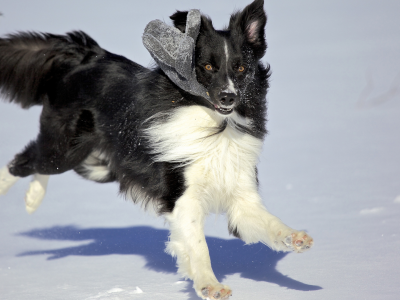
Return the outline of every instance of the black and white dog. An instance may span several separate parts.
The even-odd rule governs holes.
[[[193,280],[197,295],[204,299],[228,299],[232,290],[217,281],[212,269],[203,229],[204,218],[209,212],[226,213],[230,232],[247,243],[261,242],[276,250],[302,252],[313,246],[312,238],[287,226],[265,209],[258,193],[257,164],[266,131],[266,95],[268,87],[269,69],[260,62],[266,50],[264,31],[266,19],[262,0],[256,0],[243,10],[232,15],[228,27],[221,31],[214,29],[211,20],[205,16],[201,16],[201,26],[195,49],[195,64],[197,79],[207,90],[212,101],[188,93],[180,89],[159,69],[150,70],[101,48],[93,39],[83,32],[73,32],[63,35],[36,33],[20,33],[0,39],[0,84],[2,95],[26,109],[34,105],[44,105],[40,120],[40,132],[36,140],[30,142],[0,173],[0,194],[5,193],[18,178],[35,175],[26,197],[27,211],[34,211],[43,197],[49,175],[60,174],[72,169],[85,178],[99,182],[118,181],[122,192],[145,207],[154,209],[168,221],[171,232],[166,251],[177,258],[178,270],[182,275]],[[185,31],[187,12],[177,11],[171,18],[176,28]]]

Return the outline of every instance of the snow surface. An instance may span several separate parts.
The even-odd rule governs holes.
[[[400,1],[346,0],[305,1],[267,1],[265,5],[269,18],[266,32],[269,46],[265,60],[271,64],[273,72],[269,100],[269,132],[259,166],[261,190],[266,206],[289,225],[297,229],[306,229],[315,240],[315,247],[305,254],[276,253],[259,244],[248,246],[228,235],[225,217],[210,216],[205,228],[215,272],[218,278],[233,288],[233,299],[400,299],[400,17]],[[162,251],[169,232],[161,219],[150,216],[119,196],[116,184],[98,184],[83,180],[73,173],[50,177],[47,193],[40,208],[32,215],[26,214],[23,198],[29,184],[29,179],[20,180],[0,201],[0,299],[40,300],[77,299],[197,299],[189,281],[184,281],[177,275],[174,260]],[[133,1],[44,1],[3,0],[0,5],[0,35],[26,29],[60,34],[77,28],[86,31],[108,50],[149,66],[150,57],[140,40],[145,24],[157,18],[166,20],[177,9],[198,8],[212,17],[215,26],[220,28],[227,23],[231,11],[244,7],[249,2],[241,0],[204,0],[199,2],[179,0],[143,2]],[[40,106],[25,111],[14,105],[0,102],[0,166],[4,165],[37,134]]]

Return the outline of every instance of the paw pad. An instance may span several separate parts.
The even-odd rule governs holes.
[[[209,293],[209,292],[208,288],[203,288],[201,291],[202,295],[206,297],[208,297]]]
[[[296,246],[300,247],[300,245],[301,247],[304,242],[300,240],[296,240],[295,242]]]
[[[226,286],[225,286],[218,284],[219,285],[215,286],[210,285],[201,289],[201,294],[204,298],[202,299],[217,300],[228,300],[229,298],[232,294],[231,290]]]
[[[279,245],[278,241],[280,241],[284,248],[282,250],[290,251],[291,250],[299,253],[307,250],[313,246],[313,239],[309,236],[303,231],[299,232],[297,231],[285,233],[284,232],[283,237],[279,237],[281,232],[280,230],[277,234],[276,240],[274,241],[275,245]]]

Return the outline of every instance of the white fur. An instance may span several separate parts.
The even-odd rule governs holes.
[[[170,241],[167,246],[167,252],[177,257],[179,272],[185,276],[194,280],[194,286],[200,298],[202,287],[219,285],[212,271],[208,250],[203,231],[204,217],[210,212],[227,212],[231,227],[237,229],[243,240],[247,243],[255,243],[260,241],[277,250],[289,251],[291,246],[285,239],[295,231],[285,225],[277,218],[269,213],[263,205],[257,190],[256,175],[256,166],[262,145],[262,140],[237,130],[235,124],[239,122],[243,126],[251,126],[250,122],[234,113],[227,119],[229,125],[222,133],[216,134],[218,127],[225,117],[207,108],[199,106],[191,106],[178,109],[167,117],[167,122],[155,122],[146,132],[157,154],[156,160],[182,163],[185,167],[184,175],[187,189],[177,201],[173,212],[165,216],[171,227]]]
[[[108,161],[105,155],[105,154],[102,153],[98,151],[93,151],[85,160],[82,165],[85,169],[89,172],[87,178],[90,180],[96,181],[100,181],[108,177],[110,171],[108,167],[109,166],[99,165],[99,161]]]
[[[201,200],[198,196],[197,186],[187,188],[184,194],[176,203],[173,212],[167,215],[166,218],[170,225],[170,238],[167,244],[166,252],[177,258],[178,272],[185,277],[193,280],[194,284],[194,288],[198,296],[205,299],[204,289],[208,289],[212,293],[224,290],[230,293],[230,288],[219,283],[213,272],[211,265],[208,248],[203,230],[204,224],[204,218],[206,214]]]
[[[224,48],[226,59],[226,68],[228,69],[229,53],[228,48],[227,41],[224,41]]]
[[[39,207],[45,195],[49,177],[48,175],[35,174],[31,182],[28,190],[25,196],[25,203],[27,212],[31,214]],[[17,177],[10,174],[7,165],[0,170],[0,195],[6,194],[10,187],[18,181],[21,177]]]
[[[235,89],[233,81],[228,77],[228,85],[227,90],[230,92],[234,93],[235,95],[237,94],[237,90]]]
[[[49,177],[48,175],[35,174],[27,192],[26,193],[25,199],[26,209],[29,214],[33,213],[40,205],[45,195]]]
[[[234,112],[228,119],[228,125],[223,133],[217,134],[219,125],[223,122],[226,117],[216,112],[204,107],[198,106],[182,107],[172,114],[168,116],[168,121],[156,122],[148,129],[145,132],[152,143],[153,153],[157,153],[156,160],[162,162],[175,162],[187,164],[202,160],[206,162],[201,164],[209,167],[213,173],[218,173],[219,178],[224,177],[229,169],[235,169],[234,175],[239,169],[242,171],[246,165],[254,170],[255,165],[258,161],[258,156],[261,150],[262,140],[240,132],[235,129],[235,122],[243,126],[251,126],[250,121],[241,117]],[[159,115],[157,117],[163,117]]]
[[[232,93],[237,94],[237,90],[236,90],[233,82],[229,76],[228,77],[228,85],[226,89],[221,92]],[[224,48],[226,59],[226,70],[228,70],[229,56],[229,52],[226,40],[225,43]]]
[[[7,166],[6,166],[1,169],[0,170],[0,195],[5,195],[11,187],[13,185],[21,178],[19,177],[13,176],[13,175],[9,173],[9,170]]]

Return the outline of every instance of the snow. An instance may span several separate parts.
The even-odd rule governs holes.
[[[384,210],[386,208],[382,207],[374,207],[376,208],[366,209],[362,209],[360,212],[361,215],[374,214],[378,214]]]
[[[273,73],[269,95],[268,134],[259,166],[261,194],[268,209],[295,229],[306,229],[315,241],[315,247],[305,254],[277,253],[260,244],[248,246],[228,235],[224,216],[210,216],[205,228],[214,270],[218,278],[233,288],[233,299],[399,299],[400,295],[400,167],[400,58],[400,2],[396,0],[378,1],[345,0],[309,1],[267,1],[265,7],[269,17],[266,34],[269,46],[265,60],[271,64]],[[0,200],[0,299],[40,300],[77,299],[197,299],[189,281],[184,281],[177,274],[174,260],[163,251],[168,232],[163,220],[149,215],[120,197],[116,184],[98,184],[80,179],[76,174],[69,173],[51,177],[43,203],[34,214],[28,215],[25,209],[24,196],[31,179],[21,179]],[[212,17],[215,27],[222,27],[233,10],[244,7],[248,2],[236,0],[203,1],[195,4],[185,0],[163,1],[138,6],[135,2],[95,1],[4,0],[1,6],[0,35],[21,30],[32,30],[60,33],[75,29],[85,30],[108,50],[128,57],[144,65],[149,65],[150,57],[141,42],[141,35],[146,24],[156,18],[166,20],[177,9],[199,8]],[[25,111],[14,105],[0,102],[0,167],[4,165],[37,134],[40,106]]]

